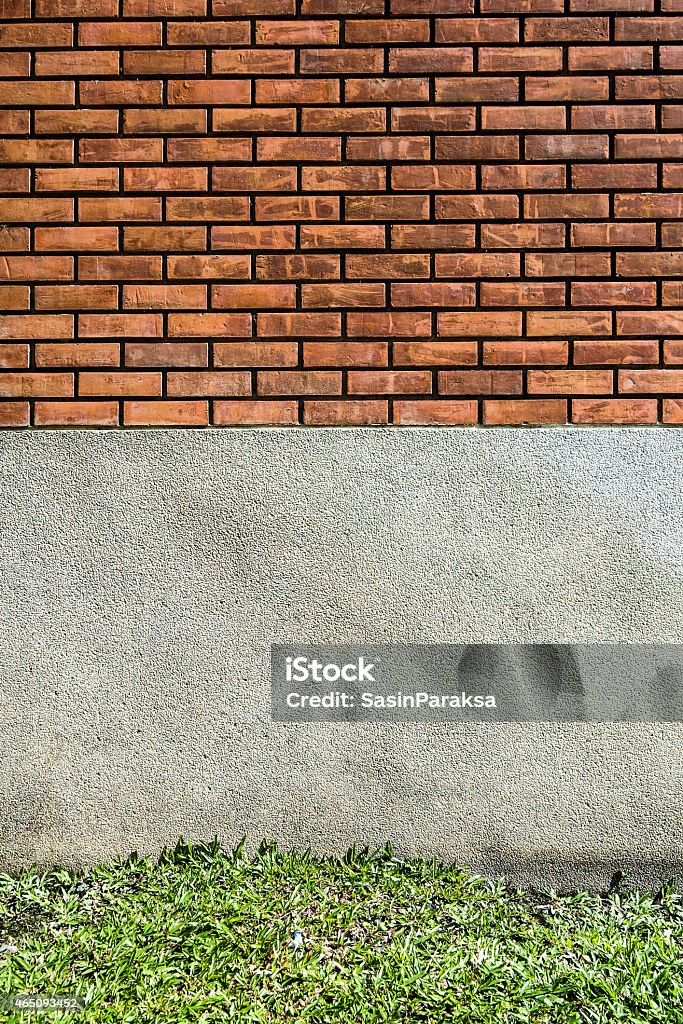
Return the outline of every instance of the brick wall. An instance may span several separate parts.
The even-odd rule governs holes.
[[[9,427],[71,425],[445,424],[676,423],[683,421],[683,123],[683,1],[675,0],[363,0],[0,0],[0,424]]]

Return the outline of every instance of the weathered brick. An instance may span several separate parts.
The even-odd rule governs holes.
[[[71,343],[36,343],[35,348],[35,365],[39,368],[62,367],[118,367],[120,362],[120,347],[118,343],[91,343],[78,341]]]
[[[511,426],[538,426],[552,424],[559,424],[567,422],[567,400],[557,399],[519,399],[515,400],[495,399],[484,400],[483,422],[488,425]]]
[[[474,395],[521,394],[522,390],[522,371],[511,370],[468,369],[466,370],[450,370],[440,371],[438,375],[439,394],[457,395],[466,394]]]
[[[294,425],[298,423],[298,402],[289,400],[279,401],[240,400],[242,401],[217,401],[213,403],[214,424],[218,426],[279,426]]]
[[[119,422],[119,412],[118,401],[78,401],[58,402],[44,401],[38,400],[35,404],[35,425],[41,427],[116,427]]]
[[[394,423],[398,425],[411,426],[430,426],[471,425],[476,424],[478,412],[477,401],[432,399],[412,400],[398,399],[394,404]]]
[[[342,401],[317,401],[313,400],[304,402],[304,424],[311,426],[377,426],[386,424],[388,420],[388,402],[379,400],[351,400],[347,399]]]
[[[386,367],[388,363],[388,344],[384,342],[360,342],[356,341],[346,342],[335,341],[331,342],[308,341],[303,343],[303,361],[305,367]]]
[[[656,423],[658,418],[657,401],[646,399],[618,399],[573,399],[572,404],[572,422],[583,424],[633,424]]]
[[[199,427],[208,425],[208,402],[199,400],[170,400],[166,401],[124,401],[124,425],[129,426],[192,426]]]
[[[137,341],[125,343],[125,367],[204,367],[208,365],[208,344],[204,342],[146,342]]]

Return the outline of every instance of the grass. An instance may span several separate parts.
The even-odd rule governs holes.
[[[517,890],[438,863],[395,858],[390,848],[374,854],[351,850],[342,860],[281,852],[265,843],[255,857],[222,851],[217,843],[197,845],[182,842],[158,861],[136,858],[79,875],[62,869],[0,878],[0,942],[11,950],[0,954],[0,993],[78,993],[88,1000],[83,1013],[14,1011],[1,1019],[137,1024],[241,1021],[275,1024],[434,1024],[464,1022],[475,1024],[590,1024],[683,1022],[683,899],[669,887],[654,895],[632,893],[556,895]]]

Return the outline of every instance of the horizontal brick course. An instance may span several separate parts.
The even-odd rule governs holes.
[[[434,0],[120,0],[38,0],[5,4],[0,46],[0,427],[37,427],[506,425],[683,423],[683,20],[672,0]]]

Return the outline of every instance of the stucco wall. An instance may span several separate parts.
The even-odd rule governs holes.
[[[152,853],[179,836],[269,839],[326,852],[391,840],[400,853],[429,854],[540,883],[604,885],[618,867],[649,883],[668,876],[683,863],[683,727],[676,725],[289,725],[270,722],[269,644],[275,641],[681,641],[683,514],[679,481],[683,434],[662,429],[419,430],[103,431],[4,433],[0,438],[0,670],[1,690],[0,863],[6,869],[30,862],[84,864],[136,849]]]

